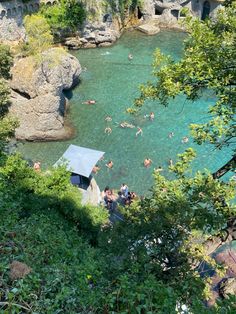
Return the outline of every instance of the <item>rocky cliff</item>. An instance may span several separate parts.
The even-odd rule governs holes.
[[[20,124],[15,133],[17,139],[24,140],[56,140],[69,138],[72,131],[70,127],[66,127],[65,123],[66,103],[66,99],[63,94],[63,91],[72,88],[78,81],[81,71],[81,67],[77,59],[59,48],[53,48],[42,54],[40,60],[36,60],[31,57],[24,58],[17,61],[12,69],[12,78],[10,85],[12,92],[12,105],[9,112],[18,117]]]
[[[72,48],[104,46],[112,43],[117,40],[123,28],[132,24],[134,17],[134,24],[146,23],[146,21],[151,19],[155,22],[150,24],[169,28],[178,27],[178,20],[184,17],[180,11],[186,6],[189,10],[190,14],[203,18],[207,16],[214,16],[222,1],[220,0],[211,0],[207,1],[203,0],[143,0],[142,5],[131,8],[124,8],[119,4],[119,0],[110,1],[98,0],[80,0],[84,3],[87,14],[87,17],[82,29],[78,30],[78,36],[72,39],[70,38],[65,41],[66,45]],[[57,0],[30,0],[26,2],[21,0],[13,0],[9,1],[0,1],[0,40],[7,41],[18,41],[24,39],[25,35],[23,24],[23,15],[37,12],[41,3],[49,5],[57,5]]]

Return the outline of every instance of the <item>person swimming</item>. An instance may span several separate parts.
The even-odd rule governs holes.
[[[99,168],[97,165],[95,165],[92,170],[93,173],[96,174],[98,174],[96,173],[100,170],[100,166]]]
[[[122,122],[119,124],[121,128],[135,128],[135,125],[132,124],[125,121],[123,122]]]
[[[173,160],[171,159],[169,159],[168,163],[171,168],[173,165]]]
[[[106,165],[109,169],[113,168],[113,163],[111,159]]]
[[[112,117],[110,116],[106,116],[105,119],[105,121],[110,122],[112,121]]]
[[[104,131],[104,133],[108,134],[109,136],[112,132],[112,129],[110,127],[106,127]]]
[[[157,173],[164,171],[163,170],[163,169],[160,165],[158,168],[154,168],[154,172]]]
[[[143,163],[146,168],[150,166],[151,166],[152,162],[153,161],[149,158],[146,158]]]
[[[151,112],[149,116],[150,121],[153,121],[155,117],[154,112]]]
[[[82,103],[84,104],[91,105],[96,104],[96,101],[94,100],[88,100]]]
[[[131,61],[133,59],[133,55],[131,53],[128,55],[128,59]]]
[[[143,132],[141,128],[139,127],[137,127],[138,131],[136,133],[136,137],[140,134],[142,137]]]
[[[185,137],[182,138],[181,142],[184,143],[188,143],[189,139],[189,138],[185,136]]]
[[[169,139],[170,138],[174,137],[174,132],[170,132],[168,135]]]

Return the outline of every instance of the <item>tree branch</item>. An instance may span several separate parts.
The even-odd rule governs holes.
[[[214,179],[218,179],[224,175],[226,173],[232,169],[235,168],[236,164],[236,153],[232,158],[232,159],[228,161],[228,162],[215,172],[212,175]]]

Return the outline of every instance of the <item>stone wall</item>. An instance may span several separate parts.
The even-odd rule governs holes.
[[[144,4],[142,8],[138,8],[137,16],[138,15],[142,16],[142,20],[155,19],[160,23],[160,26],[169,27],[178,27],[178,21],[181,17],[181,9],[185,7],[189,8],[190,12],[194,15],[204,19],[206,15],[213,17],[218,9],[224,1],[220,0],[144,0]],[[40,4],[53,5],[57,3],[57,0],[32,0],[24,4],[22,0],[2,1],[0,0],[0,41],[18,41],[24,38],[25,34],[23,26],[23,15],[28,12],[30,13],[37,12]],[[88,12],[88,18],[82,35],[86,40],[92,36],[95,37],[87,41],[94,46],[100,45],[101,40],[96,40],[94,33],[94,24],[98,25],[97,32],[102,31],[101,36],[109,37],[108,39],[104,40],[105,44],[112,42],[118,38],[118,34],[122,26],[120,22],[112,16],[112,12],[104,11],[104,4],[102,0],[97,0],[89,1],[83,0]],[[89,17],[93,19],[90,21]]]
[[[32,0],[24,4],[21,0],[12,0],[10,1],[0,1],[0,40],[5,41],[18,41],[24,38],[25,34],[23,24],[23,18],[24,14],[37,12],[39,10],[39,6],[42,2],[47,5],[51,5],[56,4],[57,0]]]
[[[221,6],[224,1],[220,0],[144,0],[143,15],[145,19],[158,19],[161,23],[163,22],[167,23],[169,18],[169,23],[173,23],[178,21],[178,19],[182,17],[181,10],[183,8],[188,8],[191,14],[198,17],[202,19],[207,16],[214,17],[217,11]]]

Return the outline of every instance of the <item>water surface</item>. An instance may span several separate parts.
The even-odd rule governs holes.
[[[211,145],[198,146],[190,140],[186,145],[181,142],[182,136],[189,136],[188,124],[192,123],[203,122],[206,118],[207,107],[214,102],[214,97],[210,92],[206,93],[202,99],[194,103],[188,102],[181,96],[171,102],[168,108],[164,108],[157,102],[147,102],[139,115],[135,117],[126,114],[126,109],[132,104],[133,100],[138,94],[138,85],[152,79],[152,58],[155,48],[160,48],[164,53],[172,55],[176,59],[181,58],[183,38],[187,35],[178,32],[163,31],[156,36],[147,36],[137,32],[125,33],[113,47],[84,50],[80,50],[74,53],[78,58],[83,68],[88,69],[82,73],[80,85],[67,95],[70,99],[71,106],[69,116],[76,129],[76,137],[70,141],[43,143],[26,143],[21,145],[20,149],[26,157],[35,160],[40,160],[45,168],[52,165],[63,153],[71,143],[77,145],[105,151],[105,159],[100,163],[101,169],[95,177],[101,189],[108,185],[113,188],[119,188],[122,182],[129,184],[130,189],[142,194],[146,193],[153,183],[152,173],[154,167],[162,166],[164,175],[170,177],[168,170],[168,162],[170,158],[175,162],[177,153],[182,153],[187,147],[192,146],[198,151],[198,156],[194,163],[194,170],[198,169],[207,168],[214,171],[221,166],[230,158],[230,150],[222,152],[214,150]],[[143,129],[143,135],[136,138],[137,129],[121,129],[118,124],[123,121],[127,121]],[[147,157],[153,159],[153,165],[147,169],[143,166],[143,160]],[[152,111],[156,114],[153,123],[143,117],[148,114]],[[96,99],[96,104],[91,106],[82,103],[88,99]],[[109,170],[104,164],[111,159],[114,163],[113,169]],[[103,132],[106,127],[111,127],[112,132],[109,136]],[[113,118],[111,122],[104,121],[107,114]],[[167,135],[174,131],[174,137],[170,140]],[[130,52],[133,56],[133,61],[127,60]]]

